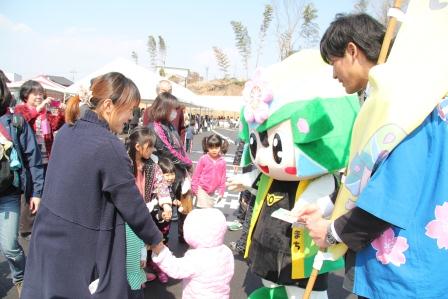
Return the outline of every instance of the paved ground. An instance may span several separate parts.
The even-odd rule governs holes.
[[[235,273],[231,283],[231,299],[244,299],[254,290],[261,286],[261,282],[259,278],[252,274],[248,270],[246,263],[239,256],[235,256]],[[152,299],[180,299],[182,291],[181,285],[181,281],[171,279],[167,284],[162,284],[157,281],[149,282],[145,291],[145,298]],[[17,299],[17,294],[15,289],[12,284],[9,274],[9,267],[1,254],[0,259],[0,298],[11,299]],[[343,272],[338,272],[330,275],[328,295],[330,299],[353,299],[357,297],[352,295],[341,288],[343,276]],[[227,192],[224,199],[220,202],[219,207],[226,216],[228,221],[235,220],[235,212],[238,206],[238,193]],[[174,252],[176,256],[182,256],[187,249],[186,245],[177,242],[177,224],[172,225],[171,237],[168,246]],[[191,158],[195,163],[202,154],[201,143],[202,137],[211,133],[209,132],[195,136]],[[228,154],[226,156],[228,176],[233,174],[232,162],[235,150],[235,145],[231,143]],[[230,138],[232,141],[236,139],[237,131],[226,129],[217,129],[216,131],[221,134]],[[234,232],[229,231],[226,236],[226,243],[237,240],[242,232],[238,231]],[[28,245],[26,241],[21,240],[27,250]]]

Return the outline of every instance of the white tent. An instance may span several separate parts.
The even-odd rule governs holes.
[[[100,75],[110,72],[119,72],[132,80],[137,86],[140,92],[142,98],[146,104],[155,99],[156,95],[156,85],[161,80],[169,80],[127,59],[118,58],[86,76],[67,88],[68,92],[73,93],[78,93],[81,86],[87,89],[90,85],[90,80]],[[189,106],[207,108],[214,110],[225,111],[239,112],[242,105],[242,97],[222,96],[199,96],[188,89],[174,82],[170,81],[173,87],[173,94],[182,102]]]
[[[202,96],[196,96],[193,104],[197,106],[204,107],[214,110],[222,111],[235,112],[240,112],[241,108],[244,104],[244,100],[242,96],[209,96],[206,95]]]
[[[147,101],[156,99],[156,85],[161,80],[167,80],[167,79],[143,67],[138,65],[131,61],[122,58],[118,58],[86,76],[72,85],[68,87],[68,90],[73,93],[78,93],[81,86],[87,89],[90,85],[90,80],[100,75],[110,72],[119,72],[133,81],[137,86],[140,92],[142,99]],[[186,88],[176,83],[170,81],[173,87],[173,94],[181,101],[185,103],[190,103],[194,102],[195,94]]]

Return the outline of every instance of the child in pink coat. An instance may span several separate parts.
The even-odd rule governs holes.
[[[224,195],[226,178],[226,163],[223,156],[227,151],[228,147],[228,142],[215,133],[211,135],[203,138],[202,143],[203,150],[205,154],[199,159],[194,171],[192,181],[192,190],[197,199],[196,206],[200,208],[210,208],[214,206],[214,204],[220,201]],[[214,198],[213,196],[216,191],[218,192],[218,197]]]
[[[205,209],[196,209],[190,212],[185,220],[184,229],[184,239],[191,246],[183,258],[176,258],[166,246],[158,255],[152,254],[153,261],[166,273],[171,277],[178,279],[183,279],[183,290],[182,299],[228,299],[230,291],[230,282],[234,272],[234,258],[231,250],[224,244],[224,238],[227,228],[225,216],[220,210],[212,208]]]

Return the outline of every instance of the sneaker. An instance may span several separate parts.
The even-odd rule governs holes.
[[[158,278],[161,283],[167,283],[169,279],[169,278],[166,273],[165,273],[161,271],[158,273],[157,274]]]
[[[240,248],[237,244],[237,242],[230,242],[229,244],[229,248],[231,249],[234,254],[239,254],[243,255],[244,253],[244,249]]]
[[[232,231],[234,231],[241,230],[242,228],[242,224],[238,221],[236,220],[228,224],[228,229]]]
[[[31,237],[31,233],[21,233],[20,235],[23,240],[30,241]]]

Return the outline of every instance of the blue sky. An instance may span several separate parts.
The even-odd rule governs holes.
[[[189,68],[211,79],[222,76],[218,70],[212,51],[213,46],[221,47],[231,60],[230,75],[242,76],[243,68],[234,41],[234,36],[230,21],[240,21],[247,27],[252,40],[252,56],[250,72],[253,71],[258,40],[258,33],[265,5],[272,1],[250,0],[227,0],[223,1],[203,0],[158,0],[131,0],[127,1],[85,0],[70,1],[42,0],[0,0],[0,36],[2,40],[0,50],[0,70],[19,73],[26,79],[41,74],[61,75],[71,79],[73,75],[70,71],[75,70],[75,80],[80,78],[118,57],[122,57],[131,60],[131,52],[136,51],[139,57],[139,64],[149,67],[149,56],[146,45],[148,35],[162,36],[167,44],[166,66]],[[319,1],[314,0],[318,13],[317,21],[321,35],[337,13],[352,11],[355,0]],[[260,65],[268,65],[278,61],[278,51],[275,35],[275,20],[271,25],[266,41]]]

